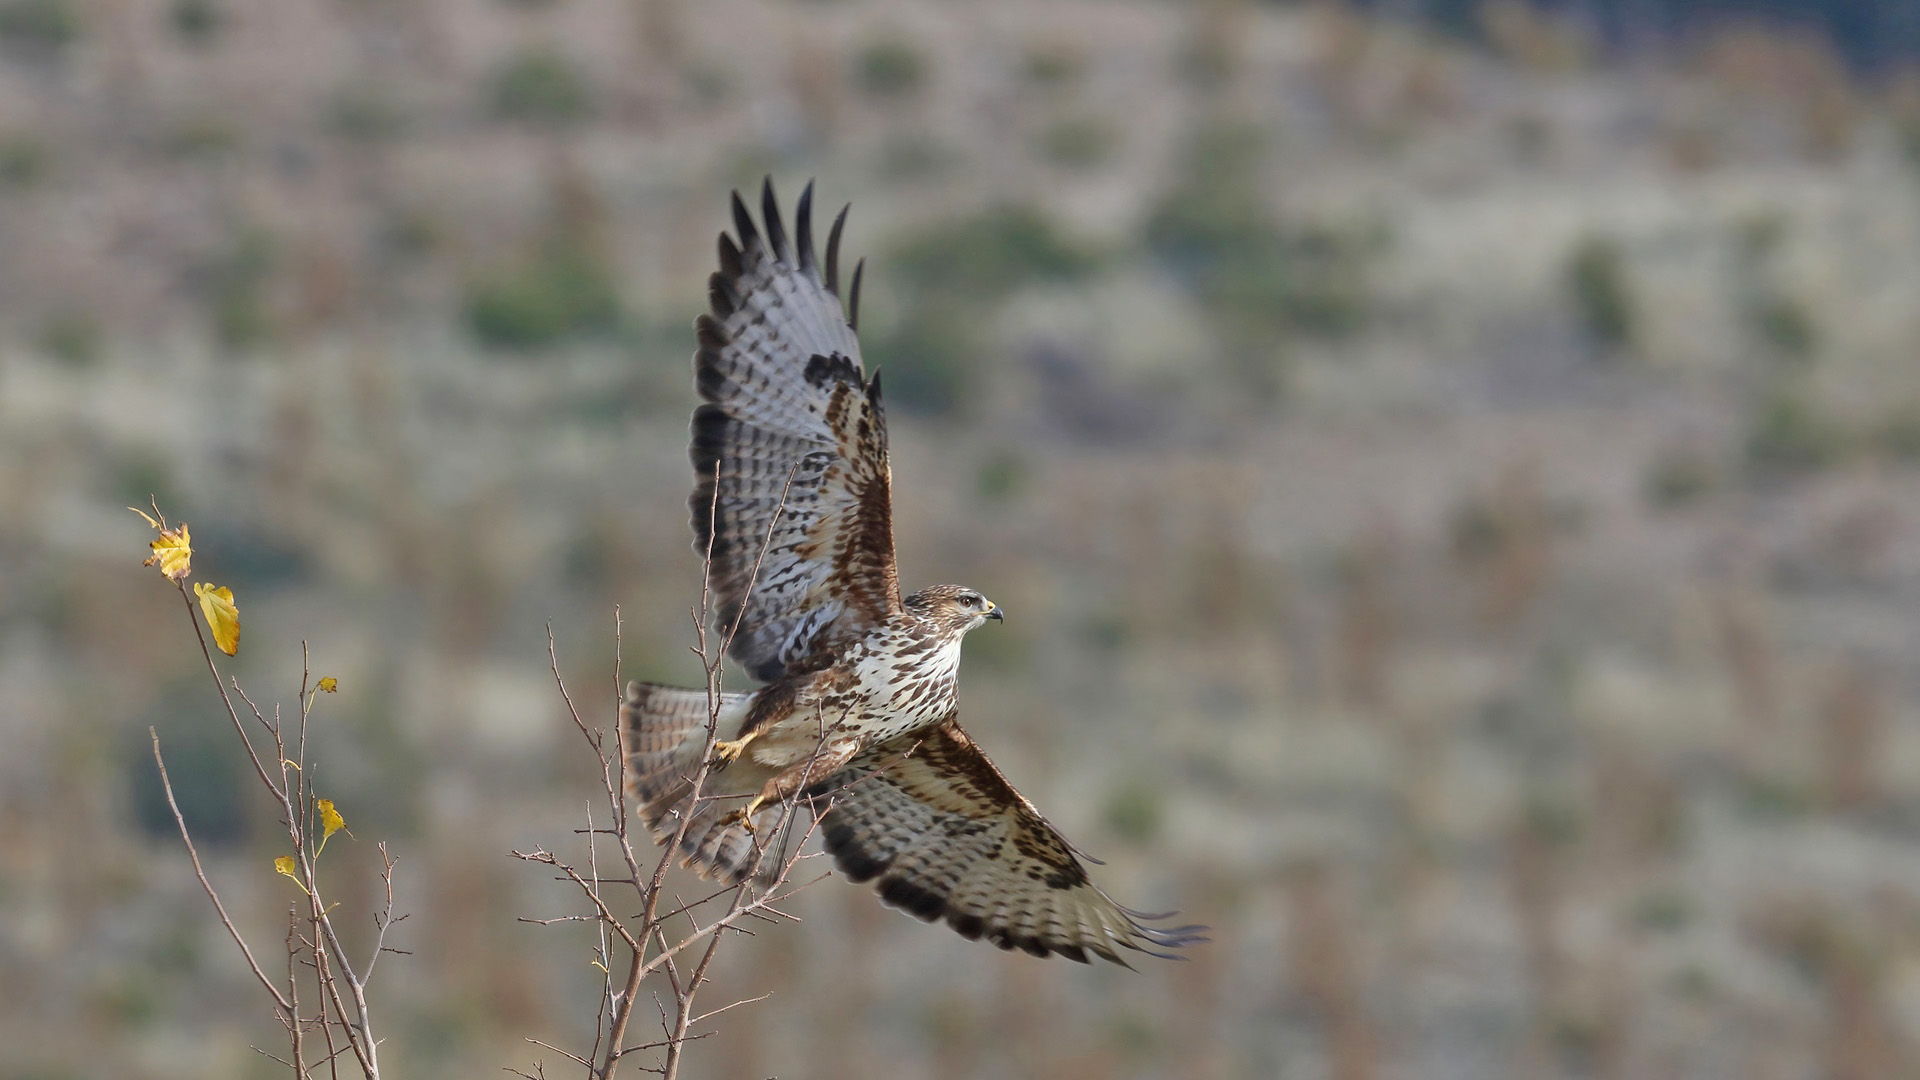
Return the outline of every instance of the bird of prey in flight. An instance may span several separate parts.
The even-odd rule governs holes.
[[[679,839],[682,862],[721,882],[772,879],[786,839],[773,836],[785,805],[817,814],[824,844],[848,878],[873,884],[884,902],[1005,949],[1122,962],[1122,949],[1158,955],[1200,941],[1201,927],[1155,925],[1166,918],[1124,908],[1095,886],[1071,845],[1002,775],[958,724],[957,675],[963,638],[1004,612],[973,587],[941,584],[902,595],[894,555],[887,431],[879,375],[866,376],[856,335],[862,266],[841,293],[839,252],[845,208],[833,222],[823,264],[815,254],[809,184],[788,236],[769,180],[757,225],[736,191],[731,202],[735,234],[719,236],[719,268],[709,281],[710,311],[697,320],[697,406],[691,424],[693,548],[708,559],[716,629],[732,635],[729,654],[764,686],[720,695],[712,765],[697,799],[692,781],[707,745],[708,692],[638,682],[628,686],[620,722],[629,789],[658,843]]]

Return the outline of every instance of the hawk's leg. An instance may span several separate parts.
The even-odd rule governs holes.
[[[804,785],[819,781],[837,771],[851,760],[861,750],[861,741],[853,737],[837,737],[823,742],[817,754],[778,773],[743,807],[727,814],[717,823],[721,827],[737,824],[754,832],[753,817],[764,805],[781,802],[794,796]]]

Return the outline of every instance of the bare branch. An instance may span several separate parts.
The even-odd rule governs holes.
[[[528,1037],[525,1041],[560,1054],[577,1063],[586,1067],[590,1070],[594,1067],[591,1061],[559,1047]]]
[[[154,756],[163,782],[163,790],[199,881],[213,905],[220,920],[243,954],[255,977],[273,998],[283,1017],[295,1017],[294,1005],[265,974],[240,932],[227,912],[217,893],[205,873],[176,800],[161,752],[156,728],[149,727]]]
[[[756,997],[739,1000],[727,1005],[692,1018],[690,1024],[698,1023],[739,1006],[751,1004],[766,1000],[772,996],[772,992],[770,991]],[[697,1035],[690,1038],[699,1038],[704,1036]]]
[[[719,728],[724,656],[741,626],[741,614],[722,627],[713,626],[713,538],[717,521],[711,519],[699,606],[691,612],[697,642],[692,648],[705,670],[708,714],[698,762],[687,771],[689,813],[679,815],[671,835],[656,836],[660,848],[644,868],[629,831],[634,809],[628,804],[626,729],[616,722],[614,743],[584,721],[563,679],[551,626],[548,635],[550,669],[572,721],[599,763],[603,793],[613,817],[609,827],[597,828],[590,808],[584,830],[587,850],[584,872],[545,849],[511,852],[516,858],[549,866],[587,897],[588,912],[548,918],[521,917],[520,921],[548,925],[573,922],[595,922],[594,956],[602,971],[602,997],[596,1016],[593,1054],[563,1052],[595,1080],[612,1080],[627,1056],[651,1050],[665,1051],[659,1067],[634,1066],[669,1078],[677,1075],[683,1046],[699,1036],[688,1029],[722,1012],[763,998],[746,999],[707,1013],[694,1013],[693,1004],[726,932],[749,933],[742,923],[794,918],[776,905],[820,879],[789,887],[802,845],[818,821],[810,822],[795,845],[795,815],[812,804],[803,804],[799,793],[781,801],[778,822],[757,845],[755,864],[740,884],[720,888],[689,904],[679,899],[665,906],[664,880],[693,818],[717,800],[747,797],[730,792],[707,793]],[[625,1038],[646,977],[657,974],[665,980],[671,1011],[658,992],[652,995],[665,1039],[628,1046]],[[798,468],[791,472],[747,580],[747,596],[757,582]],[[603,890],[611,883],[636,889],[641,911],[629,920],[616,915]],[[609,876],[599,867],[598,842],[611,836],[626,867],[625,876]],[[623,623],[615,609],[615,712],[626,693],[622,676]],[[615,992],[610,953],[615,940],[627,950],[624,985]],[[726,899],[725,910],[708,920],[695,916],[699,907]],[[765,863],[776,853],[784,853],[769,882]],[[668,934],[668,922],[686,918],[685,932]],[[709,513],[717,518],[718,476]],[[698,952],[691,968],[682,967],[682,957]],[[819,762],[818,748],[806,769]],[[802,792],[811,773],[803,769]]]

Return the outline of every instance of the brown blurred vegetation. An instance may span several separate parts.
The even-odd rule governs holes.
[[[287,899],[268,810],[245,785],[169,592],[141,568],[146,496],[194,526],[200,576],[234,588],[247,629],[236,671],[257,699],[292,699],[302,638],[342,691],[316,709],[318,778],[362,839],[337,848],[336,889],[374,880],[374,838],[400,855],[401,948],[381,990],[391,1067],[408,1076],[485,1076],[585,1031],[596,983],[586,938],[513,920],[572,911],[573,898],[505,853],[568,842],[594,785],[545,668],[549,620],[577,698],[612,716],[612,608],[625,611],[625,674],[696,682],[686,613],[698,594],[684,513],[690,341],[729,187],[817,180],[823,207],[853,200],[849,250],[870,255],[862,335],[892,394],[900,553],[908,585],[965,580],[1005,603],[1011,621],[968,642],[966,723],[1028,794],[1090,852],[1118,898],[1214,925],[1214,944],[1136,975],[1003,955],[881,909],[865,891],[829,881],[795,905],[805,920],[729,946],[712,1000],[774,991],[693,1049],[696,1076],[1886,1078],[1920,1060],[1920,74],[1856,78],[1809,36],[1750,25],[1622,60],[1530,6],[1491,4],[1477,45],[1325,4],[587,0],[0,0],[0,1080],[272,1075],[248,1046],[273,1030],[185,866],[145,753],[151,723],[228,904],[268,939]]]

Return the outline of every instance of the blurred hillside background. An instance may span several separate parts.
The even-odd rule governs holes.
[[[350,912],[373,899],[374,840],[393,843],[405,912],[375,991],[396,1076],[468,1077],[563,1063],[522,1039],[577,1045],[597,986],[586,929],[518,924],[579,906],[508,849],[571,844],[597,782],[546,670],[549,621],[576,699],[611,718],[614,605],[629,675],[695,682],[685,446],[692,336],[729,190],[772,175],[788,207],[811,176],[823,208],[853,201],[848,250],[868,255],[863,347],[888,374],[904,579],[977,584],[1012,614],[967,644],[966,723],[1030,797],[1093,854],[1117,897],[1213,925],[1214,944],[1135,974],[1001,954],[880,908],[866,890],[829,880],[792,905],[805,921],[728,945],[708,1005],[772,990],[690,1051],[695,1077],[1883,1078],[1920,1072],[1920,17],[1911,3],[1380,3],[541,0],[0,0],[0,1080],[269,1077],[277,1028],[199,892],[157,792],[145,734],[155,724],[225,899],[269,954],[285,932],[274,815],[248,779],[171,589],[143,568],[146,497],[194,526],[197,577],[233,587],[245,627],[235,671],[257,700],[293,702],[303,638],[342,691],[316,708],[318,777],[359,837],[328,856]]]

